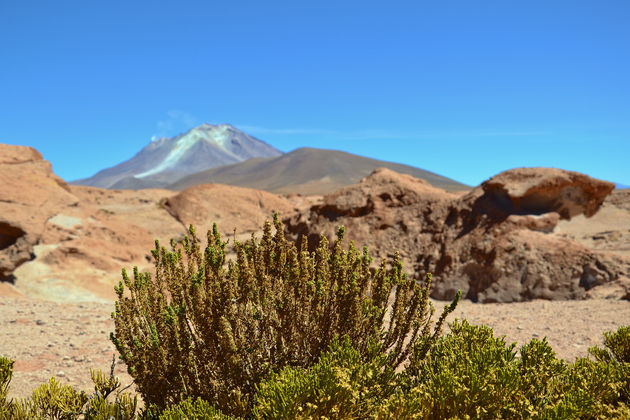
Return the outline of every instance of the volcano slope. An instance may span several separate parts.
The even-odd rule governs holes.
[[[286,228],[296,240],[306,234],[310,247],[314,247],[322,234],[333,240],[338,226],[345,225],[349,239],[360,245],[367,245],[377,262],[391,255],[392,250],[399,250],[405,267],[420,279],[427,271],[434,274],[432,298],[449,300],[461,289],[464,297],[476,302],[515,302],[536,299],[559,300],[580,299],[597,294],[602,297],[629,298],[630,255],[627,251],[630,218],[628,212],[612,203],[607,206],[605,212],[608,217],[617,210],[615,221],[618,233],[607,237],[607,246],[590,246],[586,237],[576,238],[575,232],[584,230],[585,220],[594,221],[604,230],[611,220],[594,217],[615,186],[611,183],[594,179],[579,173],[549,168],[520,168],[498,174],[466,194],[453,194],[433,187],[421,180],[380,168],[357,184],[325,196],[322,203],[313,205],[309,211],[285,219]],[[573,219],[577,219],[582,228],[576,228]]]

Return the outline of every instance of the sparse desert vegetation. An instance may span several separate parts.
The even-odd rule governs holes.
[[[216,228],[208,232],[206,248],[202,248],[193,227],[182,241],[172,241],[170,251],[156,243],[154,277],[135,270],[133,280],[126,275],[116,288],[115,329],[111,337],[136,384],[145,406],[139,410],[136,397],[124,390],[114,373],[93,372],[94,391],[91,395],[53,379],[33,390],[32,397],[19,400],[8,398],[14,360],[0,358],[0,418],[267,418],[271,419],[316,418],[625,418],[630,416],[630,327],[625,326],[606,334],[603,346],[589,348],[590,355],[568,363],[558,357],[545,339],[534,339],[519,348],[494,335],[491,328],[461,320],[452,321],[448,332],[442,330],[448,316],[457,306],[459,295],[433,319],[434,309],[429,297],[431,277],[421,284],[406,275],[397,257],[373,271],[368,251],[342,247],[343,227],[332,245],[323,237],[316,251],[309,252],[304,240],[299,249],[285,238],[280,220],[275,219],[275,233],[270,223],[265,224],[263,238],[234,243],[236,260],[225,262],[225,243]]]

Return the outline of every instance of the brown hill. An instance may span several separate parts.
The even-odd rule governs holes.
[[[340,151],[309,148],[302,148],[274,158],[257,158],[236,164],[206,170],[183,178],[168,187],[175,190],[181,190],[195,185],[209,182],[253,188],[278,193],[299,193],[305,195],[326,194],[348,185],[355,184],[378,167],[383,167],[427,181],[435,187],[450,191],[468,191],[470,187],[434,173],[406,165],[372,159]]]

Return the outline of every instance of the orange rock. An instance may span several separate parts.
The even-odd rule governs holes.
[[[29,147],[0,144],[0,279],[13,279],[13,270],[33,257],[33,246],[39,242],[46,221],[62,209],[77,204],[78,199],[69,192],[69,187],[63,180],[52,173],[50,163],[44,160],[39,152]]]
[[[246,188],[215,184],[201,184],[189,188],[164,200],[163,205],[166,210],[187,228],[191,223],[195,226],[200,237],[205,237],[205,233],[216,221],[222,234],[231,236],[236,227],[238,234],[250,234],[259,230],[266,220],[271,220],[274,210],[283,215],[288,215],[294,210],[294,206],[289,199],[269,192]]]

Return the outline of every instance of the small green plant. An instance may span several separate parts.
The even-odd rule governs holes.
[[[630,326],[623,326],[614,332],[604,332],[604,343],[605,349],[598,347],[593,347],[588,350],[598,361],[615,361],[621,363],[630,363]]]
[[[176,405],[170,406],[163,411],[159,416],[159,420],[182,420],[186,419],[223,420],[236,420],[237,418],[224,414],[206,401],[199,398],[195,399],[187,399],[182,401]]]
[[[287,366],[306,367],[313,366],[335,338],[345,338],[363,358],[376,346],[387,358],[387,369],[395,370],[407,359],[418,340],[428,345],[437,339],[447,314],[454,310],[460,295],[447,307],[434,325],[431,320],[434,310],[429,298],[430,274],[423,285],[405,275],[398,256],[375,271],[370,269],[371,261],[366,247],[360,253],[351,242],[346,251],[341,247],[345,229],[339,228],[336,243],[331,247],[324,236],[315,252],[309,252],[304,238],[299,249],[284,237],[282,223],[274,216],[275,234],[270,222],[265,223],[263,237],[233,244],[237,260],[225,263],[225,246],[215,226],[207,235],[207,246],[203,250],[192,226],[187,237],[179,243],[171,240],[171,252],[157,243],[152,253],[155,260],[155,278],[134,268],[133,281],[123,269],[123,281],[115,288],[118,295],[114,314],[115,330],[111,337],[145,401],[162,408],[190,398],[202,398],[229,414],[244,415],[251,411],[258,384]],[[392,297],[389,320],[384,319]]]
[[[556,382],[554,398],[551,403],[546,406],[544,412],[544,418],[562,418],[571,419],[575,418],[596,419],[603,419],[614,418],[625,419],[630,418],[630,407],[628,396],[630,389],[630,366],[626,364],[612,363],[604,361],[596,361],[586,358],[579,358],[567,368],[566,372]]]
[[[533,340],[521,348],[519,359],[514,344],[507,344],[503,338],[495,337],[491,328],[484,326],[472,326],[466,320],[453,322],[450,326],[450,333],[439,339],[424,358],[413,357],[405,374],[412,390],[406,402],[397,401],[395,405],[416,407],[421,413],[439,418],[465,417],[476,418],[531,418],[540,406],[545,404],[544,398],[548,386],[564,369],[564,363],[558,360],[546,341]],[[424,354],[424,348],[417,349]]]
[[[121,420],[134,418],[138,405],[137,396],[124,392],[131,384],[123,388],[118,377],[114,376],[115,362],[113,358],[109,376],[105,375],[102,371],[97,371],[91,370],[91,378],[94,385],[94,392],[84,410],[86,418],[95,419],[109,419]],[[108,398],[114,394],[113,402]]]
[[[82,418],[100,420],[126,420],[136,418],[137,402],[137,396],[124,393],[119,381],[113,374],[115,365],[115,359],[112,363],[110,375],[106,376],[100,371],[90,371],[95,387],[95,392],[91,395],[75,390],[71,385],[63,385],[53,376],[48,383],[43,384],[33,390],[30,398],[15,401],[7,402],[6,398],[8,387],[12,374],[13,360],[0,356],[0,420],[55,419],[77,419]],[[109,401],[108,397],[115,393],[114,401]]]
[[[12,377],[13,368],[14,360],[4,357],[0,357],[0,419],[8,418],[8,416],[12,409],[13,405],[11,401],[7,401],[9,387]]]
[[[630,418],[630,326],[621,326],[617,331],[604,333],[604,348],[597,346],[589,348],[589,353],[596,359],[581,358],[575,361],[567,371],[565,380],[559,384],[559,389],[562,399],[555,410],[572,414],[581,418]]]
[[[502,418],[525,419],[533,418],[550,419],[630,418],[628,395],[630,391],[630,364],[611,360],[596,360],[581,358],[570,364],[558,359],[546,341],[534,339],[520,348],[520,358],[514,344],[507,344],[503,338],[494,337],[491,329],[484,326],[472,326],[464,320],[452,323],[450,333],[440,338],[421,361],[413,360],[401,376],[401,392],[394,393],[387,403],[383,403],[379,416],[385,418],[470,418],[489,419]],[[597,354],[618,352],[619,338],[628,332],[625,326],[614,333],[605,334],[607,350],[599,349]]]
[[[31,398],[26,402],[25,407],[29,415],[35,418],[38,417],[50,419],[78,419],[83,407],[88,400],[88,396],[83,392],[77,391],[69,385],[63,385],[53,376],[48,383],[44,384],[33,390]]]
[[[388,365],[388,359],[380,350],[375,342],[365,358],[351,346],[350,339],[333,340],[328,351],[323,354],[315,365],[307,369],[296,367],[287,367],[259,385],[253,417],[271,419],[288,419],[332,418],[343,419],[368,418],[384,399],[392,393],[396,387],[395,372]]]

